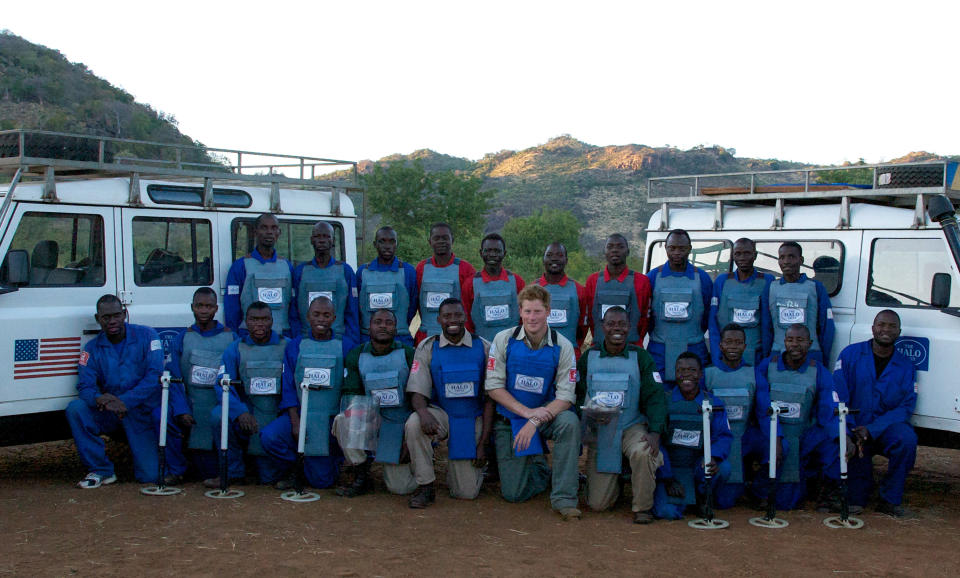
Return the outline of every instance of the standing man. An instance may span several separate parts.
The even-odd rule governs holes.
[[[710,363],[703,335],[708,328],[707,315],[711,301],[713,284],[708,274],[688,261],[692,246],[689,234],[682,229],[675,229],[668,234],[665,244],[667,263],[653,269],[648,274],[653,294],[653,304],[650,317],[651,337],[647,348],[667,382],[674,382],[676,361],[682,352],[691,351],[700,358],[703,367]]]
[[[123,430],[130,446],[133,459],[135,478],[142,483],[156,482],[159,467],[158,442],[155,426],[155,414],[160,404],[160,375],[163,370],[163,348],[158,335],[152,328],[126,323],[127,311],[118,298],[111,294],[105,294],[97,301],[95,319],[101,328],[101,333],[85,345],[79,360],[78,399],[71,401],[65,410],[80,458],[90,472],[76,485],[83,489],[93,489],[116,481],[114,466],[106,455],[104,440],[99,436]]]
[[[909,422],[916,405],[915,368],[911,361],[895,350],[895,343],[900,334],[900,317],[890,309],[877,313],[872,327],[873,339],[849,345],[841,353],[834,369],[834,380],[839,391],[848,390],[851,410],[860,410],[858,414],[850,416],[855,424],[853,433],[859,447],[858,455],[850,462],[850,480],[849,491],[851,507],[862,510],[870,497],[873,487],[872,455],[880,453],[889,459],[887,472],[880,487],[877,511],[897,517],[903,517],[905,513],[902,502],[906,476],[914,466],[918,438]]]
[[[551,504],[564,520],[579,519],[577,461],[580,450],[580,427],[576,414],[568,410],[576,400],[576,372],[573,346],[568,340],[549,328],[546,321],[550,307],[550,294],[537,284],[523,288],[519,295],[521,326],[498,333],[491,347],[487,362],[486,391],[496,404],[497,418],[494,427],[496,450],[499,467],[502,495],[508,502],[522,502],[551,487]],[[541,436],[554,440],[552,474],[544,456]]]
[[[745,336],[745,349],[742,356],[745,365],[753,366],[770,353],[765,349],[763,337],[770,333],[771,324],[768,302],[769,286],[775,279],[772,275],[758,271],[753,267],[757,257],[755,242],[747,237],[736,240],[733,247],[733,259],[737,269],[732,273],[723,273],[718,276],[713,285],[709,314],[709,327],[710,349],[713,365],[721,365],[723,355],[720,349],[721,329],[733,322],[741,327]]]
[[[280,399],[284,352],[288,340],[272,330],[273,324],[272,308],[267,304],[256,300],[246,309],[245,322],[248,332],[243,338],[230,344],[223,354],[217,382],[225,375],[243,382],[239,388],[231,387],[229,396],[228,465],[228,477],[237,483],[242,483],[245,476],[245,468],[243,456],[245,445],[247,454],[257,457],[260,484],[274,483],[280,476],[279,469],[262,448],[259,432],[277,417]],[[220,448],[220,427],[222,414],[221,395],[216,397],[217,405],[210,414],[215,446]],[[219,488],[220,480],[214,477],[205,480],[204,485],[210,488]]]
[[[489,233],[482,239],[480,254],[485,266],[480,272],[475,274],[471,281],[462,287],[462,302],[467,313],[466,330],[475,334],[490,342],[502,329],[516,327],[519,318],[517,300],[517,295],[525,285],[524,280],[518,275],[503,268],[502,263],[507,253],[503,237],[495,233]]]
[[[804,324],[808,329],[812,340],[809,352],[810,356],[822,362],[829,359],[835,333],[833,313],[828,293],[823,284],[800,273],[800,268],[804,261],[800,244],[791,240],[781,245],[778,252],[778,263],[783,276],[770,284],[768,302],[772,322],[767,339],[772,342],[771,351],[775,353],[785,352],[784,342],[786,330],[794,324]]]
[[[607,238],[605,246],[606,265],[603,271],[591,274],[586,281],[586,291],[589,302],[589,324],[593,331],[593,342],[603,341],[602,317],[608,308],[617,305],[623,307],[628,312],[630,328],[627,341],[642,348],[648,328],[651,294],[651,287],[648,278],[641,273],[632,271],[628,268],[626,260],[630,253],[628,242],[623,235],[616,233]]]
[[[485,448],[492,429],[494,407],[492,402],[484,404],[483,384],[489,343],[465,330],[466,314],[462,303],[453,297],[441,303],[438,321],[442,329],[441,335],[428,337],[417,348],[407,387],[414,412],[407,421],[405,429],[406,445],[409,451],[418,489],[409,502],[410,508],[425,508],[435,501],[435,481],[433,440],[448,440],[448,484],[452,498],[475,499],[479,493],[483,479],[481,466],[485,460]]]
[[[396,257],[398,238],[393,228],[385,226],[376,231],[374,244],[378,257],[368,264],[360,266],[357,275],[357,281],[359,289],[360,326],[361,340],[365,342],[370,340],[369,326],[374,312],[383,309],[393,312],[397,320],[396,339],[406,345],[413,346],[409,325],[416,313],[418,305],[417,284],[417,274],[413,267]]]
[[[256,218],[254,226],[255,247],[250,255],[237,259],[231,266],[227,275],[227,292],[224,298],[225,325],[242,337],[248,333],[243,316],[253,302],[258,301],[267,305],[276,319],[278,332],[289,332],[289,310],[292,298],[292,283],[293,267],[289,261],[278,256],[275,246],[280,237],[281,231],[278,220],[271,214],[263,214]]]
[[[454,238],[450,226],[443,222],[431,225],[428,242],[433,252],[432,258],[421,261],[416,267],[416,279],[419,292],[420,326],[416,335],[416,343],[419,343],[428,336],[441,334],[441,329],[436,320],[440,303],[450,297],[461,299],[463,288],[470,284],[476,272],[471,264],[456,257],[452,251]]]
[[[319,296],[311,301],[307,313],[310,332],[307,336],[299,335],[287,343],[284,354],[281,401],[278,407],[280,415],[264,428],[260,436],[264,450],[277,464],[279,469],[288,473],[275,484],[276,489],[285,490],[294,487],[296,472],[291,470],[296,463],[300,421],[308,419],[304,452],[304,477],[310,486],[316,488],[328,488],[333,486],[339,475],[342,458],[336,443],[331,443],[331,427],[334,416],[339,412],[344,362],[344,343],[332,333],[336,323],[335,304],[328,296]],[[309,384],[308,416],[301,415],[302,399],[301,385],[305,379]]]
[[[400,495],[410,494],[419,487],[411,463],[405,463],[404,434],[405,425],[412,411],[406,391],[406,387],[414,356],[413,348],[396,340],[397,320],[393,312],[387,309],[379,309],[372,314],[370,324],[370,341],[355,348],[349,353],[345,361],[345,377],[342,395],[367,395],[377,400],[379,405],[380,423],[375,461],[384,464],[383,475],[389,492]],[[351,485],[338,488],[337,494],[347,497],[353,497],[370,491],[373,487],[369,472],[372,461],[363,450],[344,450],[346,462],[354,467],[355,476]]]
[[[317,297],[324,296],[330,299],[334,304],[336,320],[332,329],[337,339],[345,342],[348,351],[360,342],[358,311],[358,292],[356,275],[349,264],[334,259],[332,253],[335,240],[333,225],[325,221],[319,221],[314,225],[311,236],[311,244],[316,252],[313,260],[298,265],[293,272],[293,285],[296,289],[296,299],[292,301],[290,309],[290,322],[292,336],[309,335],[311,331],[308,315],[309,304]]]
[[[556,242],[547,246],[543,258],[544,273],[536,283],[545,288],[551,296],[551,308],[548,318],[548,325],[574,344],[576,359],[580,359],[581,347],[589,329],[590,299],[584,286],[566,276],[565,269],[567,262],[567,249],[562,243]]]
[[[217,293],[209,287],[200,287],[194,293],[191,305],[195,323],[177,336],[171,344],[171,359],[167,367],[173,377],[183,381],[170,385],[170,412],[176,424],[189,434],[185,444],[192,454],[192,460],[202,479],[217,476],[217,454],[213,439],[213,428],[220,425],[211,423],[211,413],[221,395],[216,379],[222,356],[227,347],[237,339],[237,334],[216,320],[215,316],[218,310]],[[182,439],[168,438],[167,459],[173,473],[183,473],[174,469],[176,464],[182,464],[185,470],[186,462],[182,455]]]
[[[591,444],[587,467],[587,503],[595,512],[609,509],[617,501],[623,456],[629,460],[631,471],[633,522],[639,524],[652,524],[656,469],[664,462],[659,450],[661,437],[666,425],[666,402],[662,388],[653,377],[656,367],[652,359],[645,350],[627,342],[629,316],[624,308],[616,306],[609,308],[603,318],[604,339],[593,346],[578,362],[577,405],[599,408],[618,412],[616,423],[600,423],[597,427],[597,441]]]

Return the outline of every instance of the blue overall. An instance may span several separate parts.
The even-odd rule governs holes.
[[[511,327],[517,326],[519,319],[516,284],[516,277],[511,273],[507,272],[507,280],[483,281],[482,275],[479,271],[472,280],[474,297],[470,314],[477,334],[488,341],[492,342],[497,333]]]
[[[668,406],[668,423],[666,443],[670,469],[674,478],[684,487],[685,493],[683,498],[670,498],[670,502],[684,506],[695,504],[706,492],[706,479],[703,462],[704,458],[703,439],[703,421],[701,406],[705,395],[702,389],[692,401],[684,399],[678,387],[674,388],[670,394]],[[730,465],[727,459],[733,437],[727,425],[723,401],[707,393],[714,408],[710,423],[711,429],[711,452],[718,464],[718,470],[710,479],[712,490],[715,494],[730,476]]]
[[[753,366],[765,356],[763,338],[770,322],[767,300],[770,285],[774,276],[756,271],[745,281],[740,281],[737,272],[720,274],[714,283],[713,292],[709,314],[709,328],[710,350],[714,366],[722,364],[720,348],[720,333],[723,327],[731,323],[735,323],[745,330],[746,348],[743,354],[743,363]]]
[[[741,364],[735,370],[722,363],[705,369],[704,376],[705,389],[724,402],[726,413],[726,417],[733,437],[729,454],[726,461],[730,464],[730,475],[722,491],[716,496],[718,508],[730,508],[743,493],[745,484],[744,457],[759,445],[759,433],[753,424],[754,400],[756,391],[755,368]]]
[[[630,270],[622,282],[611,276],[609,281],[604,281],[605,273],[601,272],[598,276],[592,310],[592,316],[594,323],[592,330],[594,343],[600,343],[604,338],[604,333],[602,327],[602,316],[610,306],[621,306],[627,310],[630,330],[627,339],[627,343],[635,343],[639,340],[638,325],[640,318],[640,307],[637,299],[634,276],[639,274]],[[575,339],[570,343],[576,343]]]
[[[834,380],[838,390],[849,392],[849,407],[860,413],[848,416],[853,425],[866,427],[870,435],[863,457],[854,457],[849,464],[849,496],[851,505],[866,505],[873,488],[872,457],[876,452],[889,458],[888,470],[880,486],[879,495],[882,500],[895,505],[902,503],[905,480],[915,462],[917,443],[917,437],[909,422],[916,404],[914,385],[916,379],[914,364],[896,350],[879,377],[876,373],[871,341],[850,344],[840,354],[834,374]]]
[[[99,436],[124,430],[132,452],[135,478],[141,483],[157,482],[159,463],[157,428],[161,390],[159,378],[163,368],[163,348],[158,335],[152,328],[125,323],[126,337],[117,345],[112,344],[103,332],[84,346],[78,369],[79,375],[77,387],[79,398],[70,402],[66,409],[66,416],[71,428],[80,458],[89,471],[107,477],[114,475],[114,465],[106,456],[104,440]],[[96,398],[105,393],[116,395],[127,407],[127,415],[121,421],[113,412],[97,410]]]
[[[576,285],[572,279],[568,279],[565,285],[547,283],[543,287],[551,296],[551,309],[547,321],[549,326],[568,339],[576,348],[578,343],[577,338],[578,321],[581,314],[579,307],[579,300]],[[598,279],[599,284],[603,279]]]
[[[559,363],[560,348],[555,337],[551,335],[553,346],[545,346],[533,351],[517,338],[520,327],[508,341],[506,356],[507,360],[505,388],[519,402],[529,408],[544,406],[555,399],[555,387],[556,369]],[[515,414],[498,403],[497,412],[508,419],[511,425],[512,436],[515,437],[528,420]],[[521,452],[514,449],[516,457],[542,454],[545,449],[538,429],[533,436],[527,449]]]
[[[405,285],[406,273],[403,268],[398,267],[395,271],[367,269],[363,270],[359,299],[360,319],[360,332],[368,341],[370,321],[374,312],[381,309],[391,310],[395,315],[397,320],[397,338],[404,337],[410,340],[410,333],[408,321],[408,313],[410,305],[410,299]]]
[[[359,329],[357,292],[355,275],[349,265],[331,258],[324,267],[318,267],[315,259],[300,265],[294,270],[293,278],[296,288],[296,298],[291,307],[291,326],[295,320],[300,335],[308,336],[311,331],[307,316],[310,304],[316,297],[325,296],[333,301],[336,318],[332,330],[337,339],[346,339],[352,343],[359,342]],[[349,284],[348,279],[354,282]]]
[[[809,329],[812,342],[808,356],[822,362],[829,358],[835,333],[835,325],[828,295],[823,285],[818,281],[809,279],[802,273],[797,282],[789,283],[782,278],[770,283],[768,304],[771,318],[772,334],[771,354],[784,351],[784,339],[787,328],[791,325],[799,323],[804,325]]]
[[[435,267],[429,259],[424,265],[419,290],[421,332],[425,332],[427,337],[440,334],[442,330],[437,320],[440,302],[449,297],[461,298],[460,274],[460,258],[454,258],[451,264],[444,267]]]
[[[647,422],[646,416],[639,411],[641,383],[636,350],[628,350],[626,356],[600,356],[600,349],[592,349],[588,352],[587,371],[587,397],[591,399],[600,399],[602,404],[609,407],[619,407],[621,411],[616,422],[598,426],[597,437],[597,472],[621,474],[623,457],[622,446],[622,436],[624,431],[634,425]]]
[[[296,462],[298,441],[293,434],[290,417],[286,410],[292,407],[302,407],[302,393],[300,386],[305,376],[310,381],[308,411],[305,416],[300,410],[300,420],[307,419],[304,448],[304,475],[309,485],[315,488],[326,488],[334,485],[339,475],[339,467],[343,459],[337,443],[331,443],[331,427],[334,416],[339,412],[343,374],[344,345],[340,339],[320,340],[301,336],[289,342],[285,350],[282,395],[278,410],[282,413],[261,432],[261,441],[267,454],[277,462],[278,467],[288,471]]]
[[[401,348],[394,349],[388,355],[374,356],[365,345],[364,350],[360,353],[358,365],[360,375],[367,395],[376,399],[379,403],[381,420],[375,461],[380,463],[399,464],[402,451],[404,428],[407,419],[412,412],[405,390],[410,368],[407,362],[405,350]]]
[[[260,300],[270,304],[274,319],[274,327],[279,332],[288,328],[289,323],[288,312],[291,301],[292,281],[292,266],[288,260],[279,257],[276,250],[269,259],[261,255],[255,248],[248,257],[238,259],[231,265],[226,278],[227,289],[223,302],[225,325],[243,337],[247,332],[244,322],[246,309],[253,301]],[[252,278],[261,276],[259,283]]]
[[[457,347],[440,347],[440,339],[435,339],[432,348],[432,358],[430,368],[436,402],[449,416],[448,457],[453,460],[476,458],[475,419],[483,414],[483,378],[486,359],[483,343],[480,339],[471,339],[471,348]]]
[[[685,273],[673,273],[666,264],[652,271],[650,277],[652,288],[651,330],[648,351],[654,359],[666,382],[675,382],[675,363],[680,354],[688,350],[698,354],[705,366],[709,363],[703,336],[706,329],[706,309],[704,301],[710,302],[710,290],[705,291],[704,283],[699,273],[703,273],[688,263]]]

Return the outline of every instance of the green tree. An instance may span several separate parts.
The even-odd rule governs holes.
[[[562,242],[567,249],[568,261],[567,274],[582,283],[588,273],[596,269],[599,261],[586,255],[579,242],[581,227],[579,220],[569,211],[553,209],[543,209],[527,217],[513,218],[505,224],[502,233],[507,243],[508,251],[506,266],[520,275],[528,282],[532,282],[542,274],[542,257],[547,245],[554,242]]]

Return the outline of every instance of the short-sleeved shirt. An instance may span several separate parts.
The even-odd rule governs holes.
[[[429,399],[433,392],[433,385],[431,369],[433,354],[433,343],[439,339],[439,347],[462,347],[468,350],[473,346],[473,339],[480,339],[483,345],[485,355],[489,353],[490,343],[478,337],[466,332],[459,343],[455,343],[447,339],[443,334],[429,337],[420,343],[416,349],[414,359],[406,389],[407,393],[418,393]]]
[[[576,402],[576,370],[574,349],[570,341],[556,332],[556,345],[561,348],[555,380],[556,399],[568,402],[572,404]],[[506,376],[507,346],[516,328],[509,328],[497,334],[492,343],[488,354],[487,371],[485,382],[485,391],[506,387]],[[554,345],[551,334],[555,332],[548,330],[538,345],[534,347],[527,338],[522,325],[516,338],[533,350]]]

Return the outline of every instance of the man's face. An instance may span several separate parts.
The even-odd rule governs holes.
[[[543,302],[537,299],[525,300],[520,304],[520,316],[525,333],[539,334],[545,331],[548,312]]]
[[[98,309],[95,319],[105,334],[109,336],[115,336],[120,335],[123,331],[127,313],[125,308],[119,302],[113,301],[101,304]]]
[[[733,248],[733,259],[738,269],[748,270],[752,268],[757,257],[757,253],[756,250],[752,244],[744,242],[737,242]]]
[[[558,275],[562,275],[565,271],[565,267],[567,263],[567,254],[562,244],[554,243],[547,246],[546,250],[543,257],[543,262],[544,270],[548,273]]]
[[[698,389],[702,371],[697,362],[689,358],[678,359],[676,363],[675,369],[677,385],[684,397],[689,399],[695,396]]]
[[[812,344],[812,341],[804,330],[796,327],[792,327],[787,330],[784,339],[784,343],[785,357],[796,363],[804,360]]]
[[[309,324],[314,335],[326,335],[331,329],[336,317],[333,304],[326,300],[322,301],[315,299],[311,304],[308,311],[307,318]]]
[[[372,342],[380,344],[388,344],[393,341],[397,330],[396,321],[391,312],[381,310],[374,313],[371,318],[369,331]]]
[[[245,321],[251,337],[256,341],[262,341],[269,338],[272,328],[273,319],[271,310],[268,308],[257,309],[249,308],[246,314]]]
[[[466,316],[462,304],[449,304],[440,308],[438,314],[438,321],[442,329],[443,333],[448,340],[459,341],[465,333],[465,322]]]
[[[395,256],[397,247],[397,236],[395,231],[391,230],[381,230],[377,232],[374,243],[379,259],[384,262],[392,262]]]
[[[269,216],[261,219],[255,230],[255,239],[257,247],[261,247],[265,249],[273,249],[281,234],[281,230],[278,222],[275,217]]]
[[[428,242],[432,250],[435,257],[445,257],[450,254],[452,250],[453,238],[452,233],[448,227],[436,227],[431,232]]]
[[[803,260],[799,250],[791,246],[781,247],[778,252],[778,264],[784,276],[798,276]]]
[[[720,350],[724,360],[729,362],[733,365],[737,365],[741,360],[746,347],[745,339],[743,332],[729,330],[724,332],[719,345]]]
[[[315,254],[329,254],[333,247],[334,243],[334,231],[332,226],[325,222],[317,224],[313,229],[311,236],[311,244],[315,250]]]
[[[480,254],[485,265],[492,268],[499,268],[506,254],[505,248],[501,242],[495,239],[488,239],[482,243]]]
[[[872,331],[874,340],[877,344],[885,346],[890,346],[895,343],[901,332],[900,322],[896,315],[889,313],[879,313],[876,317],[872,326]]]
[[[603,318],[602,325],[605,343],[609,348],[620,349],[626,345],[627,338],[629,331],[629,323],[628,316],[625,312],[619,311],[608,311]]]
[[[689,255],[692,249],[691,243],[687,236],[678,234],[672,234],[667,237],[665,251],[666,251],[667,259],[671,266],[676,267],[686,266]]]
[[[618,236],[613,236],[608,238],[605,247],[605,258],[608,265],[618,267],[624,264],[629,254],[629,248],[627,242],[622,238]]]
[[[200,294],[194,296],[191,307],[195,320],[198,325],[204,325],[212,321],[218,310],[218,305],[215,297],[207,294]]]

